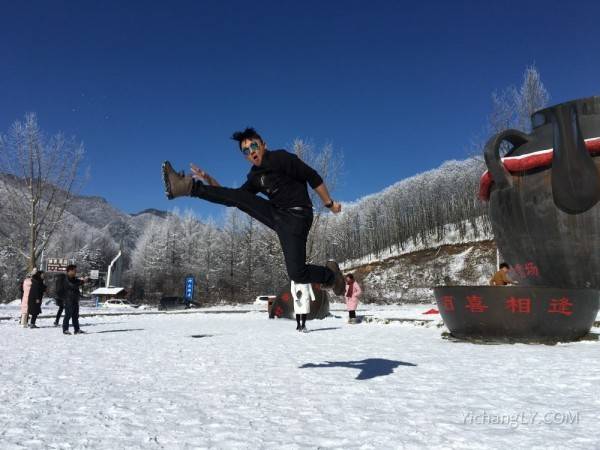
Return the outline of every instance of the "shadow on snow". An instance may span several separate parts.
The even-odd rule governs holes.
[[[356,378],[358,380],[365,380],[375,378],[381,376],[386,376],[392,374],[394,369],[400,366],[411,366],[415,368],[416,364],[379,358],[369,358],[359,361],[345,361],[333,362],[329,361],[321,364],[307,363],[299,367],[301,368],[322,368],[341,367],[357,369],[360,371]]]
[[[106,330],[89,333],[87,334],[95,334],[106,333],[125,332],[138,331],[142,331],[145,329],[114,329],[110,330]]]

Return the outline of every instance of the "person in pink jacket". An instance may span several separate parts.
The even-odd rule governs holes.
[[[355,280],[353,274],[346,274],[346,285],[345,298],[347,311],[349,312],[349,318],[348,323],[352,324],[356,324],[356,311],[358,304],[358,299],[362,292],[362,291],[359,285]]]
[[[29,294],[32,283],[30,276],[28,276],[23,282],[22,286],[23,294],[21,301],[21,325],[25,328],[27,328],[28,324],[29,309],[28,308]]]

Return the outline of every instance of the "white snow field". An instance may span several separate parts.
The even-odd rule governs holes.
[[[0,449],[58,448],[63,449],[322,448],[456,448],[469,449],[600,448],[600,341],[587,341],[555,345],[480,345],[443,340],[438,316],[421,316],[431,305],[405,307],[373,308],[369,313],[377,316],[437,319],[425,326],[396,322],[372,322],[348,326],[345,313],[320,321],[310,321],[308,335],[295,332],[295,321],[268,320],[265,312],[211,314],[187,313],[87,317],[81,320],[86,335],[66,336],[47,319],[38,319],[39,329],[21,329],[15,319],[0,321]]]

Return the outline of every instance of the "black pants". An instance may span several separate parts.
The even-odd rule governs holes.
[[[223,205],[236,207],[275,231],[279,239],[283,252],[288,275],[294,282],[303,284],[312,283],[331,284],[334,279],[334,273],[326,267],[306,264],[306,243],[313,219],[312,209],[301,211],[277,208],[269,201],[244,190],[221,187],[207,186],[195,180],[192,196]]]
[[[296,314],[297,328],[297,329],[301,327],[305,327],[306,320],[307,318],[307,314]]]
[[[349,318],[351,319],[355,319],[356,317],[356,311],[349,311]]]
[[[55,323],[58,324],[60,320],[62,313],[64,309],[64,301],[57,301],[58,311],[55,319]]]
[[[35,325],[37,317],[38,317],[38,313],[33,313],[35,314],[31,314],[31,318],[30,323],[31,325]]]
[[[79,301],[65,301],[65,314],[63,324],[63,331],[68,331],[69,325],[69,321],[72,320],[73,327],[76,333],[80,330],[79,323]]]

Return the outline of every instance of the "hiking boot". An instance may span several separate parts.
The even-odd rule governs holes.
[[[193,180],[191,176],[186,176],[184,172],[176,172],[171,165],[169,161],[165,161],[162,165],[162,174],[165,191],[165,193],[168,199],[172,199],[183,196],[188,196],[191,194],[193,186]]]
[[[341,296],[344,295],[346,285],[344,276],[340,270],[339,265],[334,260],[330,260],[326,263],[326,267],[330,269],[334,274],[334,280],[332,284],[326,287],[333,289],[334,294]]]
[[[57,321],[55,321],[54,324],[55,327],[58,327],[59,326],[59,322]]]
[[[66,335],[71,335],[72,333],[66,330],[63,330],[63,334]]]
[[[307,326],[302,326],[300,330],[300,332],[304,333],[308,333],[309,332],[307,328],[305,327]]]
[[[36,324],[31,324],[30,323],[29,328],[33,329],[34,328],[38,328]]]
[[[85,334],[85,331],[81,330],[77,330],[73,332],[75,333],[73,334]]]

